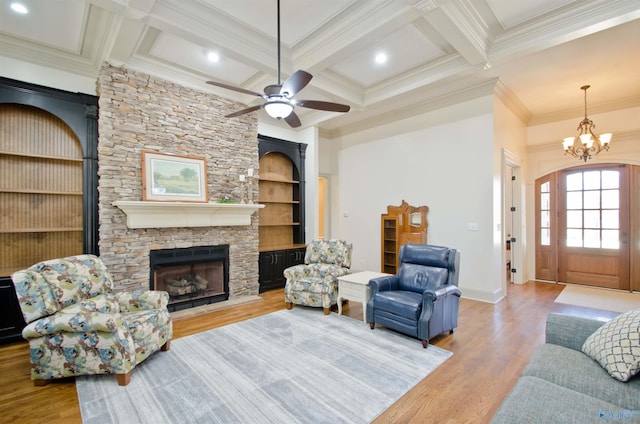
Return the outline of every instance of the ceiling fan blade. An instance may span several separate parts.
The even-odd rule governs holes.
[[[292,128],[296,128],[301,126],[301,122],[299,118],[295,113],[296,112],[292,112],[284,119]]]
[[[350,106],[336,103],[322,101],[308,100],[296,100],[295,105],[307,108],[327,111],[338,112],[347,112],[350,110]]]
[[[298,92],[302,90],[310,81],[313,77],[312,75],[302,70],[298,70],[291,75],[284,83],[280,91],[280,94],[285,94],[289,97],[294,96]]]
[[[231,90],[238,92],[255,96],[262,98],[264,97],[262,94],[249,90],[244,89],[240,87],[237,87],[213,81],[207,81],[207,83],[212,85]]]
[[[263,107],[261,106],[263,105],[256,105],[258,106],[253,106],[236,112],[226,115],[225,118],[230,118],[238,116],[255,111]]]

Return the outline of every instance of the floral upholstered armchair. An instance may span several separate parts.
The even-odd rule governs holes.
[[[331,306],[337,304],[338,277],[350,273],[352,249],[352,244],[342,240],[314,240],[307,247],[303,264],[293,266],[284,270],[284,275],[286,279],[285,290],[285,301],[287,309],[291,309],[293,304],[317,307],[322,307],[325,315],[329,314]]]
[[[167,309],[168,293],[161,291],[144,291],[113,293],[113,279],[101,259],[93,255],[80,255],[41,262],[21,271],[15,272],[12,276],[20,306],[27,326],[23,329],[22,336],[29,341],[31,362],[31,377],[35,385],[44,385],[53,379],[80,375],[112,373],[117,375],[119,386],[128,385],[132,369],[157,350],[168,350],[172,333],[172,323]]]

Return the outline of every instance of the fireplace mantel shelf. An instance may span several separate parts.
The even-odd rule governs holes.
[[[231,204],[209,203],[167,202],[139,201],[117,201],[112,204],[121,209],[127,216],[127,227],[132,228],[156,228],[179,227],[202,227],[225,226],[245,226],[251,224],[251,215],[260,208],[264,208],[263,204]]]

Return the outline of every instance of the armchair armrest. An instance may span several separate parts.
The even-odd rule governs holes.
[[[461,292],[457,286],[451,285],[447,285],[434,290],[432,289],[426,289],[423,293],[423,298],[425,301],[428,300],[434,302],[446,296],[453,295],[460,297],[461,296]]]
[[[605,321],[580,317],[557,313],[550,313],[547,317],[545,337],[547,343],[555,344],[576,350],[581,351],[582,346],[587,338],[600,327],[606,323]]]
[[[286,268],[283,272],[284,278],[293,280],[310,276],[310,273],[312,269],[309,265],[299,264],[300,265],[295,265],[291,267]]]
[[[116,332],[121,325],[121,318],[120,314],[94,312],[90,313],[58,313],[42,318],[27,325],[22,331],[22,335],[25,339],[38,338],[46,335],[64,332],[71,333],[100,332]]]
[[[138,290],[131,292],[120,292],[116,294],[120,307],[120,312],[134,312],[146,310],[166,309],[169,301],[169,294],[165,291]]]
[[[399,279],[397,275],[389,275],[391,276],[386,276],[374,278],[370,280],[368,284],[370,288],[371,292],[371,296],[378,292],[392,290],[396,290],[398,287]]]

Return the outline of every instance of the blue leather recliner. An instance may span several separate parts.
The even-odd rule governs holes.
[[[460,252],[446,247],[421,244],[409,244],[401,247],[399,254],[399,269],[397,275],[387,276],[371,279],[369,283],[371,295],[367,305],[367,321],[373,331],[376,323],[388,328],[419,339],[426,348],[430,339],[446,331],[453,333],[458,323],[459,303],[461,292],[458,287]]]

